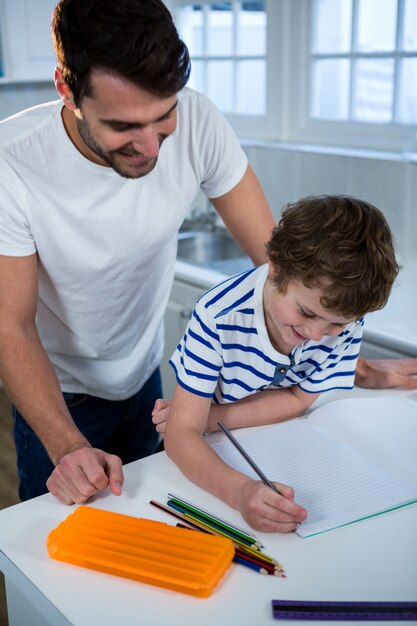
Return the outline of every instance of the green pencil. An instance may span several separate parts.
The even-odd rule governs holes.
[[[200,508],[195,505],[180,498],[179,497],[169,493],[168,496],[172,502],[189,511],[200,516],[208,522],[223,529],[231,534],[240,538],[251,545],[255,545],[258,547],[262,547],[260,540],[255,535],[229,523]]]

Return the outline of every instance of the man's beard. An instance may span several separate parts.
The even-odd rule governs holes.
[[[153,170],[157,162],[158,157],[152,157],[138,164],[124,165],[120,164],[117,159],[117,150],[113,153],[105,152],[97,143],[91,133],[88,123],[84,120],[77,117],[76,120],[78,131],[82,139],[88,148],[98,156],[118,174],[123,177],[131,179],[139,178],[147,175]],[[134,156],[140,156],[140,154],[132,148],[125,147],[123,151]],[[158,136],[159,146],[161,146],[166,136]]]

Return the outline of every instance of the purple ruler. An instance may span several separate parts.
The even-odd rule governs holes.
[[[411,601],[401,601],[397,602],[393,601],[362,602],[318,601],[272,600],[273,619],[300,620],[330,620],[351,621],[362,620],[385,621],[393,620],[400,621],[417,621],[417,602]]]

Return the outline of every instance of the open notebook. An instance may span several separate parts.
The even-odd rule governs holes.
[[[384,396],[378,398],[337,400],[318,408],[308,416],[256,430],[234,432],[236,438],[268,478],[292,486],[295,491],[295,500],[308,510],[308,518],[296,531],[302,538],[320,533],[417,501],[417,402],[404,398]],[[256,479],[256,475],[230,442],[225,439],[211,445],[223,460],[234,468]]]

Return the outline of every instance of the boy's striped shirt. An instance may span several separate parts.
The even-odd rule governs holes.
[[[280,388],[298,385],[304,392],[317,393],[338,388],[352,388],[363,331],[363,321],[349,324],[337,337],[326,336],[319,342],[309,340],[297,347],[288,355],[283,355],[276,350],[269,339],[264,319],[263,302],[263,290],[269,267],[264,265],[229,279],[214,287],[201,297],[196,306],[185,333],[170,361],[176,372],[178,383],[193,393],[213,398],[213,402],[222,403],[232,402],[266,388]]]

